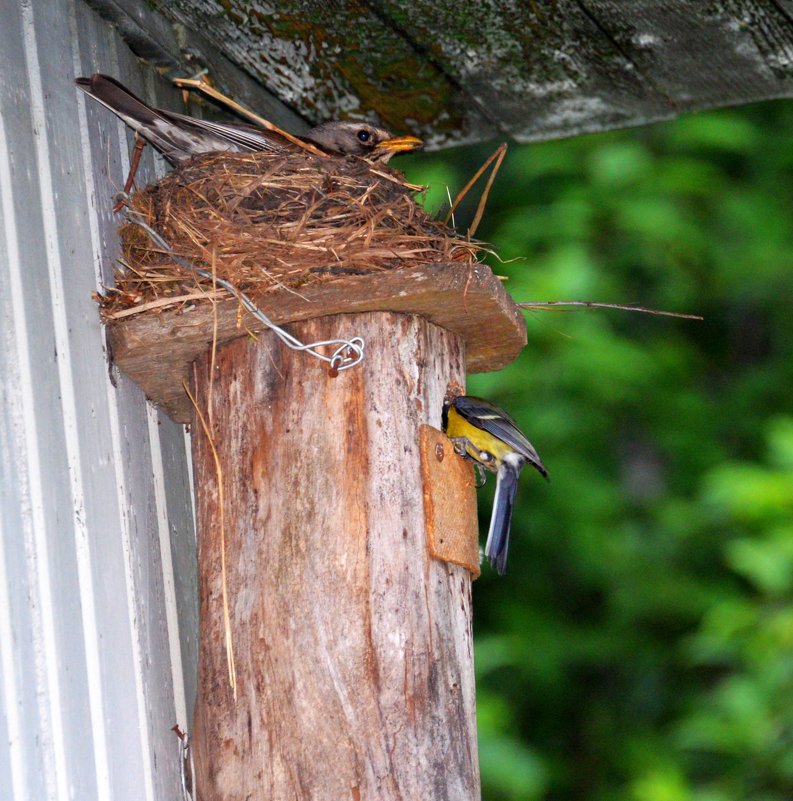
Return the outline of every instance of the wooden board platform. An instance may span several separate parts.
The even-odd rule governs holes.
[[[418,269],[398,270],[351,277],[303,288],[300,295],[286,291],[270,295],[259,306],[277,325],[340,313],[390,311],[421,315],[436,324],[461,336],[465,342],[467,372],[485,372],[502,368],[516,358],[527,341],[523,314],[487,265],[432,264]],[[189,365],[211,344],[216,323],[218,344],[262,330],[263,324],[241,310],[238,302],[232,298],[217,302],[214,310],[209,302],[186,309],[167,309],[159,314],[146,313],[115,321],[108,326],[108,337],[115,363],[141,387],[149,399],[162,406],[175,421],[186,423],[190,418],[190,406],[182,381],[187,381]],[[295,353],[295,358],[312,358]]]

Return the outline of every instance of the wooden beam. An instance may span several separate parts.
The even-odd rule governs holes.
[[[480,798],[475,719],[470,574],[465,568],[434,559],[429,555],[423,507],[419,429],[424,422],[439,428],[444,394],[450,381],[464,382],[464,358],[462,338],[416,316],[378,312],[313,319],[293,327],[303,340],[364,335],[367,355],[363,364],[332,379],[316,361],[286,349],[271,333],[222,345],[213,366],[205,354],[195,364],[196,394],[207,428],[197,419],[193,424],[201,605],[199,686],[193,733],[198,798],[202,801],[292,801],[296,799],[450,799],[472,801]],[[230,683],[225,641],[223,567],[236,673],[236,698]]]
[[[335,4],[280,0],[277,16],[248,14],[249,0],[225,0],[221,11],[216,0],[173,0],[160,6],[163,14],[204,32],[227,56],[314,122],[342,116],[378,116],[390,129],[420,134],[431,147],[492,139],[496,133],[527,142],[667,120],[682,112],[793,96],[793,3],[789,0],[731,0],[727,2],[696,2],[689,0],[533,0],[529,2],[460,4],[459,0],[380,0],[375,4]]]

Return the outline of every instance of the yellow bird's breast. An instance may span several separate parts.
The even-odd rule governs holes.
[[[505,455],[514,451],[506,443],[488,432],[474,425],[457,412],[455,408],[450,406],[448,413],[446,434],[451,439],[466,439],[465,451],[468,456],[479,463],[484,467],[495,472]],[[483,457],[482,453],[491,455],[491,459]]]

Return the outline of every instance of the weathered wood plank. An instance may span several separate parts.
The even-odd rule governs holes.
[[[575,0],[546,0],[510,4],[508,10],[489,3],[469,3],[463,12],[456,0],[419,0],[407,4],[397,0],[383,0],[382,4],[390,18],[399,18],[404,30],[453,76],[472,104],[487,113],[501,131],[521,141],[555,137],[626,125],[638,117],[645,121],[666,118],[674,112],[671,106],[654,88],[648,77],[639,73],[626,55],[618,49]]]
[[[418,269],[374,273],[301,288],[301,295],[286,291],[267,296],[259,303],[262,309],[277,325],[332,314],[387,310],[419,315],[446,329],[462,336],[466,346],[466,363],[469,372],[484,372],[499,369],[516,358],[526,341],[525,323],[522,313],[487,265],[477,264],[470,269],[464,265],[431,265]],[[188,367],[211,343],[216,323],[218,343],[263,330],[263,324],[241,312],[236,299],[228,299],[215,304],[204,303],[188,311],[168,310],[160,314],[141,314],[115,322],[108,329],[115,363],[136,381],[150,399],[162,405],[175,420],[188,422],[191,409],[181,383],[188,378]]]
[[[426,531],[430,553],[436,558],[465,567],[475,580],[481,573],[476,491],[473,466],[470,461],[457,458],[452,442],[439,430],[425,424],[420,427],[420,439],[423,497]]]
[[[429,142],[443,139],[450,127],[457,131],[457,139],[481,140],[493,136],[496,131],[485,114],[468,100],[446,71],[426,55],[423,42],[418,45],[401,31],[400,20],[385,19],[380,8],[364,3],[328,3],[321,0],[281,0],[275,13],[271,4],[258,0],[242,3],[211,0],[174,0],[162,6],[162,13],[202,33],[227,56],[314,124],[341,117],[368,118],[396,132],[417,134]]]
[[[731,0],[719,3],[698,4],[696,9],[678,0],[633,0],[627,14],[625,4],[617,0],[580,0],[582,5],[621,52],[626,54],[639,71],[665,96],[676,111],[705,108],[776,97],[791,93],[791,67],[793,63],[793,27],[785,14],[772,2],[757,2],[753,0]]]
[[[274,122],[290,130],[300,131],[308,127],[304,120],[290,110],[262,85],[243,73],[209,42],[198,25],[192,24],[185,28],[153,10],[144,0],[83,0],[105,20],[114,26],[123,40],[134,53],[172,75],[183,77],[190,76],[201,68],[208,68],[214,83],[223,91]]]
[[[671,0],[624,2],[617,0],[536,0],[530,3],[460,3],[456,0],[372,0],[364,4],[329,5],[318,1],[280,3],[276,13],[265,2],[245,0],[177,0],[162,7],[163,13],[207,33],[216,46],[312,121],[372,112],[397,131],[412,130],[428,139],[430,147],[488,138],[498,131],[524,142],[647,123],[671,117],[681,112],[793,95],[793,4],[788,0]]]

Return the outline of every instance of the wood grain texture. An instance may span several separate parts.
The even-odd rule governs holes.
[[[434,558],[465,567],[475,580],[481,574],[476,490],[472,463],[458,456],[450,439],[442,432],[428,425],[421,425],[420,433],[421,464],[425,520],[429,551]]]
[[[680,112],[793,95],[793,13],[790,0],[537,0],[507,3],[487,2],[461,4],[458,0],[373,0],[362,3],[330,4],[317,0],[291,0],[279,3],[277,12],[263,0],[175,0],[160,4],[164,15],[204,32],[218,48],[312,122],[341,117],[379,119],[395,130],[422,135],[431,147],[488,139],[498,133],[527,142],[672,118]]]
[[[263,86],[231,63],[225,55],[211,44],[204,34],[210,30],[200,25],[191,25],[186,28],[154,10],[156,4],[142,0],[84,0],[96,13],[113,26],[118,35],[135,55],[158,68],[158,72],[183,77],[195,74],[201,68],[207,68],[215,86],[223,92],[277,124],[296,133],[304,132],[309,127],[303,119],[288,108]],[[196,94],[189,95],[191,107],[189,114],[202,117],[201,109],[209,109],[211,113],[216,112],[216,105],[209,103],[199,107],[200,101]],[[184,113],[184,108],[174,107],[173,95],[161,106]]]
[[[628,56],[613,45],[597,23],[576,0],[535,0],[529,3],[468,3],[462,13],[460,4],[454,0],[380,0],[391,18],[399,16],[413,40],[421,42],[433,59],[444,66],[470,100],[470,104],[488,114],[500,131],[522,141],[557,137],[630,124],[632,119],[653,120],[667,118],[673,111],[665,98],[654,90],[651,80],[635,69]]]
[[[525,322],[521,312],[489,267],[478,263],[471,269],[464,265],[428,265],[419,269],[374,273],[306,287],[298,294],[286,291],[266,296],[259,305],[278,325],[325,315],[380,310],[419,314],[438,325],[462,336],[466,345],[466,365],[469,372],[482,372],[499,369],[515,359],[526,342]],[[110,324],[108,333],[115,363],[140,386],[148,398],[162,406],[172,418],[180,422],[189,422],[190,405],[183,388],[191,362],[206,350],[213,337],[214,323],[212,305],[206,302],[187,311],[169,310],[159,314],[142,314]],[[248,314],[241,314],[237,300],[230,300],[217,303],[217,341],[222,343],[265,327]]]
[[[423,52],[395,23],[383,17],[382,10],[367,3],[328,3],[321,0],[279,0],[275,14],[271,3],[260,0],[247,0],[243,3],[214,0],[171,0],[160,5],[164,15],[192,29],[202,31],[216,47],[314,124],[336,118],[366,118],[398,133],[413,133],[430,142],[437,141],[450,126],[466,131],[466,136],[478,139],[490,138],[498,131],[481,111],[460,91],[453,78]]]
[[[656,91],[667,98],[670,108],[679,111],[727,105],[789,94],[791,69],[793,62],[793,25],[775,3],[752,0],[727,0],[693,5],[675,0],[633,0],[627,15],[625,4],[617,0],[579,0],[580,4],[597,23],[614,48],[627,55],[638,72],[648,77]]]
[[[465,801],[479,798],[474,700],[470,576],[465,569],[429,557],[423,519],[418,432],[421,422],[439,427],[443,396],[449,380],[462,382],[464,373],[461,339],[416,316],[370,313],[315,319],[295,326],[296,333],[308,339],[357,334],[366,336],[367,357],[363,364],[332,379],[321,365],[284,349],[271,335],[234,341],[219,348],[210,402],[208,358],[198,360],[195,379],[202,409],[209,403],[213,440],[222,466],[228,592],[237,676],[236,701],[229,684],[223,640],[217,476],[209,441],[199,424],[192,426],[198,507],[201,632],[198,700],[193,724],[199,800],[269,801],[347,799]]]

